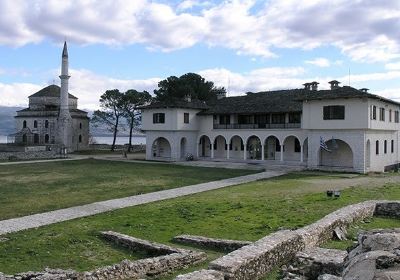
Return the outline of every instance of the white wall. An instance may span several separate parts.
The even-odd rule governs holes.
[[[197,114],[201,110],[187,109],[161,108],[163,109],[146,109],[142,110],[142,129],[146,131],[149,130],[163,130],[167,131],[172,130],[185,130],[190,131],[199,130],[199,119]],[[153,113],[165,113],[165,123],[153,124]],[[184,123],[184,113],[189,113],[189,123],[187,124]]]
[[[356,99],[346,99],[324,100],[303,101],[302,128],[307,129],[354,129],[367,128],[369,120],[368,109],[369,103],[367,98],[363,99],[360,98]],[[332,106],[335,105],[345,105],[345,120],[323,120],[323,106]]]
[[[400,107],[393,104],[377,100],[369,99],[368,102],[368,111],[369,115],[368,122],[368,128],[372,129],[383,130],[399,130],[400,128],[400,123],[395,123],[395,119],[394,115],[395,115],[394,111],[400,111]],[[385,110],[385,121],[381,121],[380,118],[380,112],[379,108],[384,108]],[[371,118],[372,112],[372,105],[376,106],[376,120],[372,120]],[[392,110],[392,120],[393,121],[389,122],[389,111]]]
[[[370,140],[370,166],[366,169],[369,171],[383,172],[385,166],[391,165],[397,163],[399,159],[398,150],[399,152],[399,145],[398,132],[386,131],[379,131],[375,130],[373,131],[369,131],[366,133],[365,148],[367,152],[367,141]],[[376,141],[379,141],[379,155],[376,154]],[[387,142],[387,154],[384,153],[384,143],[385,139]],[[394,140],[394,149],[393,154],[391,151],[391,140]],[[368,154],[366,154],[366,164],[367,160]]]

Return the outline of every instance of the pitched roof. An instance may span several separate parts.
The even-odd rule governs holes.
[[[205,102],[195,99],[194,99],[189,102],[188,102],[184,100],[171,99],[171,100],[161,102],[159,101],[155,101],[150,104],[146,106],[144,106],[140,109],[148,109],[169,108],[175,108],[194,109],[198,109],[202,110],[210,108],[209,107]]]
[[[201,114],[228,114],[233,113],[244,114],[249,113],[253,114],[271,112],[269,113],[292,112],[302,112],[302,104],[299,99],[305,90],[294,89],[292,90],[284,90],[252,93],[248,93],[244,96],[226,97],[216,101],[216,103],[208,110]]]
[[[348,98],[370,98],[387,102],[400,106],[400,103],[374,94],[364,92],[349,86],[344,86],[331,90],[320,90],[316,91],[301,89],[295,89],[272,91],[253,93],[248,93],[244,96],[228,97],[218,100],[210,109],[203,112],[200,114],[227,114],[236,113],[243,114],[272,113],[295,112],[302,112],[302,100],[309,100],[337,99]]]
[[[400,105],[400,103],[390,99],[377,95],[365,92],[354,88],[349,86],[339,87],[334,89],[328,90],[310,91],[306,91],[304,95],[298,99],[301,100],[316,100],[329,99],[350,98],[365,98],[365,97],[391,103],[395,105]]]
[[[60,97],[60,92],[61,88],[59,86],[55,85],[50,85],[33,94],[28,97]],[[72,99],[78,99],[78,98],[70,94],[69,93],[69,98]]]

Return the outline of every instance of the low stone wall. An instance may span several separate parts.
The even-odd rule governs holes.
[[[218,271],[212,270],[199,270],[201,271],[196,271],[188,274],[176,276],[176,280],[224,280],[224,274]]]
[[[179,269],[183,269],[203,261],[207,258],[205,253],[201,252],[175,248],[161,244],[139,239],[118,233],[109,231],[101,233],[104,238],[117,244],[131,249],[144,251],[148,253],[162,255],[156,257],[143,259],[135,261],[125,260],[120,263],[96,269],[92,271],[84,272],[78,272],[70,270],[66,271],[62,270],[54,270],[48,269],[43,272],[30,272],[13,275],[5,275],[0,272],[0,280],[19,280],[23,279],[48,280],[52,279],[63,280],[94,280],[115,279],[119,280],[126,279],[140,279],[146,277],[151,277],[169,273]]]
[[[111,145],[105,144],[90,144],[89,147],[90,150],[107,150],[107,151],[111,149]],[[146,149],[146,145],[132,145],[132,152],[138,152],[145,151]],[[128,150],[128,145],[115,145],[115,150]]]
[[[248,279],[250,280],[257,279],[267,274],[275,267],[291,261],[296,253],[304,249],[317,246],[329,240],[333,237],[334,231],[338,229],[346,230],[352,224],[370,217],[374,215],[380,215],[394,217],[400,217],[400,201],[368,201],[361,203],[347,206],[331,213],[315,223],[294,231],[287,230],[274,233],[263,238],[250,245],[245,246],[222,257],[210,263],[209,269],[222,272],[225,280],[232,279]],[[189,279],[202,279],[201,274],[208,275],[209,271],[201,271],[196,273],[196,278],[183,278],[186,276],[182,274],[178,280]]]
[[[385,216],[397,218],[400,218],[400,203],[398,202],[386,202],[380,203],[379,201],[376,205],[375,211],[374,215],[379,216]]]
[[[329,214],[323,218],[312,224],[304,227],[300,229],[296,230],[296,233],[302,236],[305,246],[308,247],[317,246],[331,239],[332,239],[335,228],[346,229],[352,224],[363,220],[374,215],[376,203],[375,201],[368,201],[361,203],[355,204],[344,207]]]
[[[283,264],[294,257],[296,253],[304,248],[304,243],[301,236],[290,230],[284,230],[282,231],[276,232],[261,239],[250,245],[241,248],[210,263],[209,268],[215,270],[223,272],[226,280],[231,279],[239,280],[244,279],[257,279],[271,271],[276,265]]]
[[[50,159],[59,158],[60,154],[55,151],[38,151],[36,152],[0,152],[0,160],[25,160],[44,159]]]
[[[249,241],[242,241],[222,239],[206,238],[208,237],[189,235],[181,235],[173,238],[174,243],[175,242],[202,247],[213,249],[221,250],[226,252],[230,252],[238,249],[249,244],[253,243]]]
[[[105,239],[114,243],[117,245],[122,246],[129,249],[133,251],[139,251],[146,252],[147,254],[156,256],[165,255],[176,253],[187,253],[189,250],[185,250],[171,247],[166,245],[148,241],[140,239],[119,233],[108,231],[106,232],[101,232],[101,234]]]

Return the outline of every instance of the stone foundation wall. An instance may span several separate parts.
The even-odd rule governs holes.
[[[207,237],[188,235],[181,235],[173,238],[173,241],[180,243],[202,247],[220,250],[224,251],[229,252],[236,250],[244,246],[249,245],[253,242],[246,241],[242,241],[222,239],[207,238]]]
[[[25,160],[44,159],[50,159],[59,158],[60,154],[55,151],[38,151],[36,152],[0,152],[0,160]]]
[[[46,280],[54,279],[61,280],[95,280],[114,279],[118,280],[127,279],[140,279],[170,273],[176,270],[186,268],[194,264],[204,261],[207,257],[205,253],[201,252],[175,248],[161,244],[139,239],[126,235],[110,231],[101,233],[104,238],[117,244],[135,250],[140,250],[152,254],[165,254],[157,257],[143,259],[135,261],[125,260],[120,263],[96,269],[92,271],[84,272],[78,272],[70,270],[66,271],[62,270],[54,270],[48,269],[43,272],[28,272],[10,276],[0,273],[0,280],[19,280],[23,279]]]
[[[335,230],[338,228],[345,230],[352,224],[375,215],[380,215],[394,217],[400,217],[400,201],[368,201],[361,203],[347,206],[335,211],[316,222],[303,228],[293,231],[288,230],[276,232],[261,239],[250,245],[245,246],[222,257],[210,263],[209,269],[222,272],[225,280],[232,279],[248,279],[250,280],[257,279],[269,273],[273,267],[289,262],[298,252],[306,248],[314,247],[323,243],[331,239]],[[203,273],[205,278],[211,272],[205,270],[190,274],[180,276],[176,279],[183,280],[201,279]]]
[[[297,252],[304,249],[304,243],[301,236],[290,230],[285,230],[274,233],[263,238],[250,245],[241,248],[210,263],[209,268],[215,270],[223,272],[226,280],[231,279],[239,280],[246,279],[257,279],[271,271],[276,265],[283,264],[294,257]]]

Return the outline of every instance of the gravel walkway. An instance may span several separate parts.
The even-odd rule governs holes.
[[[78,218],[85,217],[118,209],[174,198],[203,192],[240,184],[287,174],[283,171],[268,171],[255,174],[199,184],[178,188],[161,191],[123,198],[97,202],[85,205],[52,211],[44,213],[27,216],[0,221],[0,235],[43,226]]]

